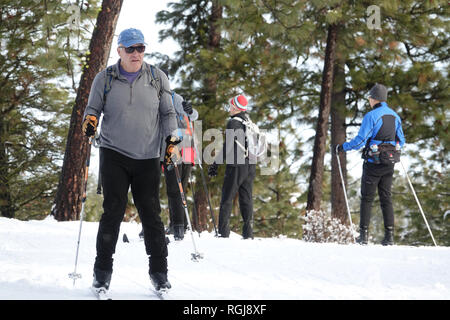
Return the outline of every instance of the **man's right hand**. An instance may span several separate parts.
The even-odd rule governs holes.
[[[98,120],[96,116],[92,115],[87,115],[82,125],[82,131],[86,137],[91,137],[95,135],[98,123]]]
[[[181,142],[182,141],[178,137],[171,135],[166,138],[165,143],[166,141],[166,147],[164,159],[164,163],[168,169],[169,170],[171,169],[171,165],[173,164],[172,158],[172,154],[175,154],[178,159],[180,158],[179,149],[175,146]]]

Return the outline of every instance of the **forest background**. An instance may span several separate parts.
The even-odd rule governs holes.
[[[448,171],[449,65],[449,7],[447,1],[370,1],[182,0],[149,5],[155,1],[121,0],[100,1],[0,0],[0,212],[2,216],[24,220],[42,219],[51,214],[60,221],[80,219],[82,188],[88,144],[80,131],[80,118],[84,110],[93,76],[103,68],[116,62],[117,35],[123,28],[136,27],[143,31],[148,43],[146,61],[169,70],[172,88],[192,103],[199,112],[203,128],[225,128],[227,113],[224,107],[234,94],[245,93],[250,99],[250,117],[269,133],[278,151],[278,170],[272,175],[258,175],[254,187],[254,234],[260,237],[284,235],[294,238],[304,238],[305,215],[312,210],[318,210],[349,224],[335,156],[330,153],[330,145],[354,138],[364,114],[370,110],[365,96],[374,83],[382,83],[389,88],[388,103],[401,117],[406,138],[402,157],[438,245],[450,245],[450,184]],[[396,243],[406,245],[430,245],[432,241],[401,167],[397,163],[393,191],[393,198],[396,222]],[[359,223],[359,191],[362,162],[359,151],[340,155],[354,225]],[[199,171],[197,167],[194,171],[194,188],[188,188],[191,212],[194,197],[198,214],[193,217],[195,228],[200,231],[213,229]],[[98,164],[94,147],[86,203],[86,220],[97,221],[102,212],[102,195],[96,195]],[[217,221],[224,170],[221,165],[218,177],[206,181]],[[381,238],[383,225],[378,199],[372,211],[371,231]],[[231,222],[232,231],[240,232],[240,215],[236,200]],[[162,178],[161,199],[164,221],[167,222],[167,199]],[[136,219],[136,211],[130,198],[125,220]],[[159,44],[152,36],[159,34]],[[203,141],[202,148],[211,142]]]

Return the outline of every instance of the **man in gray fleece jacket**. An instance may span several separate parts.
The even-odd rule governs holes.
[[[96,244],[97,254],[94,266],[94,277],[93,288],[96,292],[108,290],[111,278],[114,254],[120,228],[120,224],[123,219],[128,198],[127,194],[130,186],[135,204],[143,226],[146,251],[149,256],[149,272],[151,281],[157,290],[168,290],[171,286],[167,278],[167,245],[165,239],[164,226],[160,217],[159,185],[160,181],[160,147],[161,139],[165,139],[169,144],[176,144],[179,140],[176,136],[177,125],[176,116],[170,93],[170,84],[165,74],[159,69],[144,62],[145,43],[143,35],[138,29],[126,29],[119,34],[117,50],[121,60],[99,73],[94,79],[84,116],[83,131],[86,136],[91,137],[95,134],[99,117],[103,114],[100,137],[100,159],[101,181],[104,192],[103,213],[100,221]]]

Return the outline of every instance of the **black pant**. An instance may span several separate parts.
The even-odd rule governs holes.
[[[182,201],[179,187],[176,176],[175,167],[168,171],[165,165],[164,168],[164,172],[169,206],[170,226],[181,225],[187,226],[187,221]],[[176,168],[178,168],[181,179],[183,191],[184,191],[186,195],[186,189],[188,180],[192,170],[192,164],[183,163]]]
[[[361,181],[361,194],[360,217],[360,228],[368,228],[370,223],[371,209],[375,194],[378,188],[378,193],[383,216],[384,224],[385,228],[394,226],[394,215],[391,197],[391,188],[393,179],[394,165],[373,164],[366,161],[363,166],[363,173]]]
[[[253,197],[252,199],[253,182],[255,175],[256,166],[254,165],[245,164],[235,166],[227,165],[222,190],[222,195],[220,207],[218,231],[221,237],[228,237],[230,233],[230,226],[229,222],[234,198],[237,192],[239,193],[239,205],[244,224],[243,225],[242,234],[244,238],[252,238],[253,236],[252,224],[253,212]]]
[[[104,211],[100,221],[96,244],[97,252],[94,268],[112,272],[113,256],[118,238],[120,226],[124,216],[128,198],[128,192],[130,185],[135,205],[143,226],[146,252],[149,256],[149,272],[167,272],[167,257],[168,253],[165,239],[164,226],[160,217],[159,185],[160,181],[160,163],[159,158],[142,160],[134,160],[108,148],[100,148],[100,166],[104,196],[103,207]]]

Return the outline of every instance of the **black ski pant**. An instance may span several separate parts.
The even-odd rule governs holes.
[[[159,158],[140,160],[132,159],[108,148],[100,148],[100,161],[101,179],[104,195],[103,207],[104,211],[100,221],[96,245],[97,253],[94,268],[112,272],[113,256],[118,238],[120,226],[124,216],[128,198],[128,192],[130,185],[134,202],[143,226],[146,252],[149,256],[149,272],[167,272],[167,257],[168,253],[163,224],[160,215],[159,187],[161,170]]]
[[[245,239],[249,238],[253,238],[252,222],[253,216],[253,182],[255,177],[256,165],[252,164],[246,164],[244,165],[236,165],[238,166],[227,165],[222,190],[222,196],[220,206],[218,232],[221,237],[229,237],[230,231],[230,222],[229,222],[233,204],[233,200],[238,192],[239,200],[239,204],[241,215],[243,219],[243,223],[242,234]]]
[[[391,190],[393,179],[394,169],[394,165],[375,164],[367,162],[365,162],[363,166],[363,172],[361,182],[361,193],[360,216],[360,228],[368,228],[370,223],[371,209],[376,191],[378,190],[379,199],[384,221],[384,227],[394,227],[394,214],[391,196]]]
[[[164,164],[164,174],[166,183],[167,197],[168,195],[169,212],[170,222],[169,227],[172,227],[176,225],[184,225],[185,229],[187,226],[187,219],[184,210],[179,187],[176,176],[175,169],[167,170],[167,168]],[[181,178],[182,186],[183,190],[186,195],[186,189],[189,177],[191,173],[192,169],[192,164],[183,163],[177,167]]]

